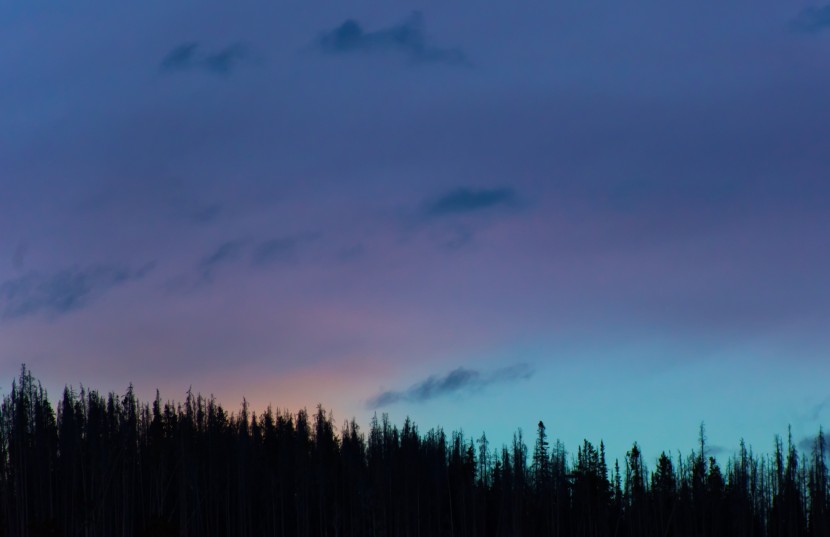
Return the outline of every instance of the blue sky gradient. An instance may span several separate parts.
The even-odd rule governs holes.
[[[569,446],[603,437],[612,456],[621,456],[636,438],[648,454],[695,447],[698,423],[705,420],[711,444],[729,452],[742,437],[762,451],[790,424],[799,439],[830,422],[830,278],[830,104],[830,4],[757,0],[714,5],[656,2],[501,2],[346,2],[284,3],[151,0],[140,4],[83,1],[61,4],[33,1],[0,4],[0,272],[0,370],[7,390],[22,361],[55,393],[66,383],[122,391],[130,381],[146,399],[159,387],[165,397],[181,399],[188,388],[215,395],[231,409],[245,396],[257,408],[326,405],[341,419],[386,411],[398,423],[408,414],[423,428],[441,425],[506,443],[517,426],[530,436],[539,418]]]

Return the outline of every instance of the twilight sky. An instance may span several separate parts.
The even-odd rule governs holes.
[[[0,3],[0,372],[4,394],[23,361],[56,397],[65,383],[122,392],[130,381],[145,399],[158,387],[165,398],[182,399],[189,385],[235,409],[244,395],[256,407],[332,407],[337,421],[386,411],[398,424],[408,414],[424,429],[438,425],[505,442],[518,426],[530,437],[539,418],[568,446],[604,438],[611,456],[621,456],[636,438],[649,454],[694,447],[699,422],[706,421],[710,443],[730,450],[742,437],[763,452],[790,423],[799,440],[830,421],[830,4],[751,0],[715,4],[646,0],[636,3],[572,0],[477,2],[317,1],[29,2]]]

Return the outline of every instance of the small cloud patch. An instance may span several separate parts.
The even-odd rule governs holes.
[[[317,39],[316,44],[321,51],[328,54],[337,55],[383,52],[391,52],[401,54],[413,62],[428,63],[464,64],[468,63],[464,54],[460,49],[436,47],[428,42],[425,29],[424,19],[421,13],[415,12],[402,23],[374,31],[366,31],[357,21],[350,19],[345,21],[337,27],[324,33]]]
[[[793,20],[792,25],[795,30],[810,33],[817,33],[826,29],[830,28],[830,4],[823,6],[812,6],[802,10],[798,16]]]
[[[830,449],[828,449],[826,437],[824,437],[823,428],[818,433],[812,436],[803,437],[797,444],[797,447],[802,454],[812,454],[819,450],[819,438],[821,437],[824,447],[825,457],[830,457]]]
[[[196,55],[198,44],[194,42],[188,42],[180,45],[169,52],[162,61],[160,66],[161,70],[170,72],[175,71],[180,71],[190,69],[196,65],[197,59]]]
[[[410,402],[421,403],[445,395],[477,390],[493,384],[509,382],[531,378],[534,371],[526,364],[516,364],[511,366],[485,373],[472,369],[458,368],[443,376],[437,376],[433,375],[403,391],[385,391],[370,399],[367,403],[368,408],[373,409],[391,405],[400,402]]]
[[[180,45],[169,52],[161,62],[160,66],[161,72],[172,73],[190,71],[201,71],[219,75],[229,75],[243,62],[249,58],[249,52],[247,47],[241,43],[234,43],[217,51],[205,53],[201,52],[199,43],[193,42],[188,42]]]
[[[86,307],[103,294],[113,288],[142,278],[154,268],[153,263],[135,270],[119,266],[99,265],[83,268],[73,267],[49,274],[33,271],[22,276],[0,283],[0,316],[4,319],[17,319],[42,313],[53,316],[60,316]]]
[[[471,213],[502,206],[511,206],[516,204],[516,195],[514,190],[509,188],[481,189],[458,188],[445,194],[437,199],[425,203],[424,212],[427,216],[438,217],[450,215]]]
[[[276,238],[265,241],[259,244],[255,250],[253,256],[253,260],[256,265],[267,265],[275,262],[284,261],[289,261],[294,259],[298,245],[300,239],[293,237],[284,237],[280,238]]]
[[[13,268],[19,271],[23,269],[25,264],[25,261],[29,251],[29,246],[28,242],[22,241],[18,243],[13,252],[11,262]]]
[[[238,43],[229,46],[215,53],[208,55],[204,61],[205,67],[211,72],[224,75],[230,74],[232,70],[236,68],[238,64],[248,57],[248,50],[242,45]]]
[[[197,269],[201,277],[201,283],[206,283],[212,280],[217,270],[228,265],[235,265],[249,261],[251,266],[262,268],[271,266],[278,263],[288,263],[296,261],[300,253],[306,244],[318,238],[317,234],[307,234],[305,235],[292,235],[272,238],[267,240],[255,241],[248,238],[241,238],[227,241],[220,244],[199,262]]]
[[[220,215],[222,211],[222,207],[218,204],[213,204],[207,206],[199,207],[193,210],[189,216],[195,223],[206,224],[215,221]]]
[[[204,279],[210,279],[217,267],[238,260],[246,246],[246,241],[239,239],[227,241],[221,244],[210,254],[203,258],[199,265],[200,271]]]

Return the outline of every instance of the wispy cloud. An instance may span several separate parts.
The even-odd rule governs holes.
[[[236,261],[241,258],[243,252],[247,245],[246,241],[242,239],[236,239],[222,243],[213,251],[202,259],[199,265],[199,271],[204,279],[210,279],[218,266]]]
[[[239,43],[235,43],[215,53],[207,55],[204,61],[204,65],[209,71],[220,74],[229,74],[242,61],[248,57],[248,51],[246,47]]]
[[[705,447],[705,453],[708,458],[709,456],[716,457],[721,456],[725,454],[729,454],[732,450],[724,446],[711,444],[707,444]]]
[[[199,44],[195,42],[188,42],[180,45],[169,52],[161,62],[160,69],[165,73],[200,70],[220,75],[227,75],[237,68],[240,63],[249,57],[249,52],[247,47],[241,43],[234,43],[215,52],[207,53],[201,53]]]
[[[437,246],[446,251],[454,251],[463,248],[472,242],[475,236],[475,231],[469,227],[464,225],[451,225],[432,230],[428,232],[428,236]]]
[[[428,201],[424,204],[424,215],[434,217],[475,212],[500,206],[507,206],[514,205],[516,201],[516,195],[514,190],[509,188],[481,189],[458,188],[447,193],[436,199]]]
[[[802,438],[797,444],[798,449],[804,454],[811,454],[817,445],[818,435],[818,431],[816,434]],[[827,456],[830,456],[830,449],[828,449],[826,453]],[[825,440],[826,442],[826,435]]]
[[[830,397],[827,397],[819,403],[813,406],[811,410],[811,417],[813,421],[817,421],[820,419],[821,415],[825,409],[830,405]]]
[[[800,12],[798,16],[793,20],[792,25],[795,30],[811,33],[816,33],[826,29],[830,28],[830,4],[823,6],[813,6],[806,8]]]
[[[295,260],[299,249],[306,243],[315,240],[317,237],[317,234],[297,235],[272,238],[258,244],[253,253],[253,261],[255,265],[263,266],[278,262],[287,262]]]
[[[169,52],[162,61],[160,67],[164,71],[176,71],[189,69],[193,67],[196,62],[198,43],[192,42],[188,42],[180,45]]]
[[[299,251],[306,243],[316,239],[317,234],[307,234],[305,235],[290,235],[258,241],[242,238],[227,241],[220,244],[199,262],[198,269],[203,282],[211,280],[217,268],[227,265],[248,261],[253,265],[259,267],[265,267],[280,262],[290,262],[296,260]]]
[[[352,261],[364,257],[367,253],[367,249],[365,245],[360,243],[344,248],[339,251],[337,255],[338,259],[342,261]]]
[[[348,54],[374,52],[393,52],[402,54],[414,62],[433,62],[453,64],[464,64],[468,63],[464,53],[458,49],[437,47],[428,43],[425,30],[424,18],[420,12],[415,12],[402,23],[386,28],[369,32],[365,31],[359,23],[352,19],[347,20],[337,27],[322,34],[315,43],[323,52],[331,54]]]
[[[22,270],[24,266],[27,255],[29,251],[29,246],[28,242],[24,241],[20,241],[15,248],[13,252],[11,261],[12,263],[12,267],[16,270]]]
[[[367,403],[368,408],[378,408],[401,402],[424,402],[434,398],[449,394],[477,390],[492,384],[508,382],[530,378],[534,372],[528,365],[522,363],[484,373],[477,370],[462,368],[458,368],[443,376],[431,376],[403,391],[385,391],[370,399]]]
[[[135,270],[119,266],[99,265],[83,268],[73,267],[49,274],[34,271],[17,278],[0,283],[0,314],[3,319],[15,319],[43,313],[48,315],[57,316],[69,313],[87,306],[95,299],[114,287],[142,278],[153,269],[154,264],[149,264]]]
[[[212,223],[218,218],[222,211],[222,207],[218,204],[214,204],[196,208],[190,212],[189,216],[192,221],[202,224]]]

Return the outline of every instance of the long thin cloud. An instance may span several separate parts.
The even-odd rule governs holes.
[[[437,47],[427,42],[423,16],[419,12],[415,12],[402,23],[374,31],[365,31],[359,23],[352,19],[347,20],[337,27],[322,34],[317,41],[317,45],[323,52],[331,54],[348,54],[386,51],[400,53],[417,62],[433,62],[455,64],[467,64],[466,56],[458,49]]]
[[[497,207],[514,205],[516,201],[516,192],[511,188],[473,189],[461,187],[448,192],[436,199],[425,203],[424,212],[427,216],[435,217],[476,212]]]
[[[153,268],[154,264],[149,264],[134,270],[122,266],[98,265],[82,268],[74,267],[47,274],[33,271],[19,277],[0,283],[0,319],[17,319],[42,313],[54,316],[64,315],[87,306],[101,295],[113,288],[144,277]]]
[[[487,373],[483,373],[477,370],[460,367],[443,376],[433,375],[403,391],[385,391],[372,398],[367,402],[367,406],[371,409],[387,406],[400,402],[409,402],[420,403],[449,394],[473,391],[493,384],[517,381],[531,378],[534,372],[527,364],[521,363],[491,371]]]
[[[249,52],[246,46],[240,43],[233,43],[215,52],[209,53],[201,53],[199,44],[195,42],[186,42],[174,48],[165,56],[160,65],[161,71],[169,73],[196,70],[200,70],[220,75],[227,75],[237,68],[239,64],[249,58]]]
[[[830,4],[821,7],[813,6],[803,9],[793,22],[792,25],[795,30],[811,33],[816,33],[826,29],[830,29]]]

